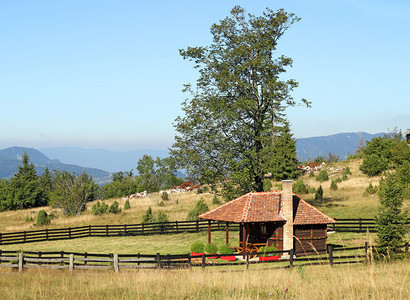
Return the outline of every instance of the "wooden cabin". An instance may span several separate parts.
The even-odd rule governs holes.
[[[303,255],[319,253],[325,253],[327,245],[327,224],[335,223],[335,220],[308,203],[292,192],[292,181],[288,180],[283,181],[283,191],[261,192],[252,192],[244,195],[199,216],[202,219],[209,220],[224,221],[227,225],[227,242],[228,240],[228,223],[240,223],[240,235],[239,246],[243,248],[245,240],[247,247],[252,248],[252,245],[274,245],[279,251],[294,249],[296,255]],[[210,231],[209,233],[209,243],[210,241]]]

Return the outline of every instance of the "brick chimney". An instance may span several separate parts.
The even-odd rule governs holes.
[[[293,249],[293,238],[294,234],[293,225],[293,193],[292,188],[293,180],[283,180],[282,182],[283,190],[281,198],[282,198],[282,213],[286,220],[287,220],[283,227],[283,250],[289,250]],[[283,255],[288,257],[287,253]]]

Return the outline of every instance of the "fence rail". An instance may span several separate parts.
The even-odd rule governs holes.
[[[197,232],[207,230],[210,224],[212,231],[225,230],[225,222],[200,220],[198,221],[179,221],[159,223],[139,224],[108,225],[92,225],[75,227],[51,229],[4,233],[0,233],[0,245],[18,244],[21,243],[80,238],[84,237],[131,236],[157,234],[165,234]],[[336,219],[337,223],[328,225],[328,230],[332,230],[340,232],[376,232],[376,225],[374,219]],[[237,224],[229,224],[229,231],[239,231],[239,225]],[[410,224],[408,219],[406,224]]]
[[[108,254],[60,252],[49,252],[29,251],[25,252],[13,251],[4,251],[0,250],[0,267],[11,268],[17,269],[21,272],[26,268],[38,268],[67,269],[71,271],[75,269],[106,269],[118,272],[122,269],[150,269],[154,268],[158,269],[183,268],[201,268],[221,266],[245,266],[247,270],[251,265],[258,264],[269,264],[269,268],[293,268],[294,266],[319,265],[349,264],[369,261],[370,253],[373,249],[366,243],[364,247],[344,248],[335,248],[331,245],[328,245],[327,253],[320,255],[306,256],[305,253],[296,253],[292,250],[288,251],[280,251],[266,252],[263,261],[258,257],[254,257],[256,253],[212,254],[193,254],[161,255],[160,253],[148,255],[138,253],[136,254]],[[400,247],[408,254],[408,243]],[[288,255],[284,259],[278,259],[282,255]],[[227,261],[223,258],[231,260],[235,261]]]

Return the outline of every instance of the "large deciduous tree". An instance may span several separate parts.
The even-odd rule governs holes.
[[[197,179],[202,183],[224,182],[226,195],[229,197],[249,191],[263,191],[263,176],[272,169],[272,156],[275,151],[275,127],[285,119],[285,108],[299,104],[310,105],[304,98],[296,102],[291,95],[292,90],[299,85],[294,79],[283,80],[282,76],[287,67],[292,67],[292,59],[282,55],[274,58],[278,41],[289,27],[300,20],[296,16],[281,9],[275,12],[267,8],[262,16],[246,15],[243,8],[235,6],[228,17],[211,27],[213,42],[207,47],[191,47],[179,51],[183,58],[195,62],[195,67],[200,71],[195,90],[189,84],[183,89],[191,95],[183,104],[182,108],[185,115],[176,119],[175,126],[177,133],[172,150],[173,156],[177,158],[181,166],[186,168],[190,176]]]

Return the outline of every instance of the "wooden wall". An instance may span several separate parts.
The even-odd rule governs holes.
[[[319,253],[321,254],[326,253],[327,241],[327,224],[321,224],[317,225],[294,225],[294,233],[295,237],[294,244],[294,248],[296,253],[303,253],[310,254]]]

